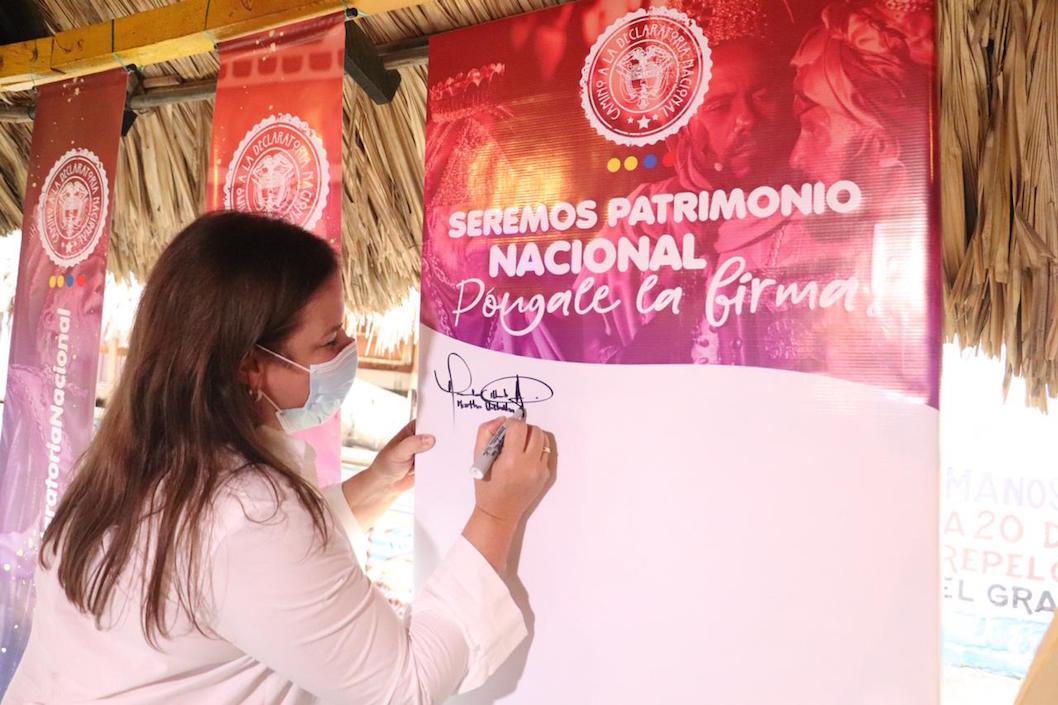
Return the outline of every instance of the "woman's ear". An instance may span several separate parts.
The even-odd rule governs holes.
[[[873,163],[878,164],[879,168],[886,169],[901,166],[899,144],[888,133],[881,131],[873,131],[864,145],[865,156]]]
[[[239,366],[238,377],[240,383],[248,388],[251,392],[255,392],[261,389],[264,375],[263,362],[259,353],[255,347],[244,355]]]

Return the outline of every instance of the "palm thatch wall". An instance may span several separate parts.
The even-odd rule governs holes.
[[[944,270],[947,336],[992,355],[1006,353],[1007,376],[1020,375],[1028,380],[1029,402],[1044,408],[1048,397],[1058,395],[1058,164],[1058,0],[937,0]],[[402,85],[394,102],[376,107],[347,79],[345,91],[344,229],[349,307],[365,313],[386,311],[417,283],[421,237],[426,71],[422,66],[401,69]],[[120,277],[145,273],[174,232],[201,210],[213,104],[207,101],[162,107],[140,117],[123,143],[109,267]],[[557,0],[433,0],[420,6],[358,20],[376,45],[408,39],[556,4]],[[0,233],[19,226],[30,134],[29,125],[5,124],[0,126]],[[164,0],[41,0],[38,5],[50,30],[67,29],[165,4]],[[216,75],[215,53],[141,69],[146,76],[178,75],[188,80]],[[0,101],[27,101],[28,95],[0,94]]]
[[[1058,263],[1054,260],[1058,249],[1058,3],[1053,0],[941,0],[938,42],[941,84],[941,172],[944,266],[948,336],[998,357],[1005,346],[1008,385],[1012,374],[1026,378],[1030,403],[1045,409],[1047,398],[1058,395]]]

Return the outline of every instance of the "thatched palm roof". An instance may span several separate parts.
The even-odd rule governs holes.
[[[1006,349],[1009,373],[1027,378],[1030,400],[1039,406],[1058,393],[1058,152],[1058,4],[1052,0],[939,0],[938,56],[941,81],[941,163],[946,335],[996,356]],[[391,105],[375,106],[347,79],[345,97],[344,228],[352,309],[376,313],[394,304],[417,282],[421,236],[426,67],[402,68],[402,86]],[[159,108],[140,117],[123,144],[110,261],[115,274],[145,273],[170,236],[201,209],[213,103],[206,101]],[[357,20],[376,46],[557,4],[558,0],[432,0],[422,5]],[[35,6],[46,31],[67,29],[165,4],[163,0],[6,0],[6,6]],[[0,233],[19,226],[30,134],[29,125],[0,123]],[[179,75],[188,80],[216,75],[215,53],[141,69],[146,76]],[[32,96],[0,93],[0,101],[28,101]]]

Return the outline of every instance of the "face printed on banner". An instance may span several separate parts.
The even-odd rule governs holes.
[[[750,40],[737,40],[721,44],[713,50],[713,68],[709,91],[702,106],[689,127],[690,138],[714,160],[711,169],[727,178],[747,182],[765,182],[776,162],[773,155],[789,150],[795,135],[792,125],[791,94],[791,72],[761,43]]]
[[[831,183],[851,175],[849,169],[856,164],[856,155],[862,141],[863,127],[844,112],[814,103],[806,96],[802,94],[795,99],[795,108],[800,126],[800,133],[790,157],[790,165],[810,179]]]
[[[791,62],[795,68],[795,108],[801,131],[790,158],[790,165],[809,179],[832,183],[840,179],[852,179],[870,188],[890,193],[902,187],[905,168],[912,159],[923,159],[928,150],[920,125],[920,106],[929,99],[922,89],[929,85],[928,72],[933,53],[919,50],[921,25],[932,27],[931,15],[925,11],[894,14],[881,5],[834,3],[822,14],[823,25],[808,35]]]
[[[686,128],[668,140],[682,183],[689,188],[706,190],[736,186],[751,187],[762,184],[783,182],[789,153],[797,136],[797,123],[793,113],[793,71],[788,62],[796,46],[796,35],[785,5],[773,5],[761,0],[683,0],[676,5],[701,27],[709,43],[712,64],[708,90],[703,103]]]

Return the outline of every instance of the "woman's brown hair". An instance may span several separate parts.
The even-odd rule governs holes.
[[[256,343],[277,351],[297,325],[301,307],[339,267],[333,252],[326,242],[286,222],[226,211],[200,217],[179,233],[159,258],[145,286],[132,330],[127,361],[96,436],[78,462],[76,473],[44,535],[40,561],[47,568],[50,554],[58,557],[58,578],[69,600],[100,621],[124,570],[139,562],[136,553],[149,523],[148,563],[144,563],[142,625],[149,641],[168,635],[166,605],[171,592],[193,625],[202,631],[194,608],[199,602],[201,567],[198,557],[212,499],[226,478],[238,473],[258,473],[268,481],[279,498],[278,482],[285,482],[312,516],[321,537],[326,539],[323,505],[317,491],[261,441],[248,388],[239,381],[240,364]]]

